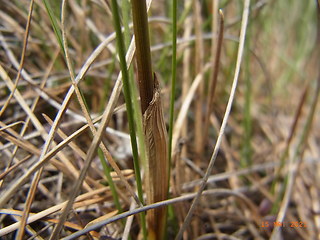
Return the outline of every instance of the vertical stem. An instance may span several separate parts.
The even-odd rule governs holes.
[[[169,163],[169,167],[170,165],[171,167],[172,149],[172,143],[173,129],[174,109],[175,94],[176,76],[176,67],[177,63],[176,59],[177,45],[177,40],[176,42],[177,36],[177,0],[173,0],[172,5],[172,57],[172,74],[171,91],[170,104],[169,135],[168,151],[169,157],[168,155]],[[169,177],[170,175],[170,167],[169,168]]]
[[[215,44],[211,48],[216,50],[212,51],[212,63],[213,68],[212,75],[211,77],[210,77],[208,89],[207,104],[207,115],[205,119],[204,141],[205,143],[209,135],[209,128],[210,116],[213,109],[213,107],[215,91],[217,83],[219,68],[220,62],[220,58],[222,47],[223,38],[224,32],[224,16],[222,10],[213,13],[219,14],[219,30],[215,31],[214,32],[214,33],[218,32],[218,39],[213,41],[211,41]]]
[[[216,158],[218,154],[224,133],[231,110],[235,95],[238,83],[239,76],[245,41],[246,29],[248,21],[250,2],[250,0],[245,0],[244,4],[244,8],[242,17],[239,46],[238,51],[235,71],[231,90],[228,102],[218,136],[217,141],[208,166],[205,175],[202,180],[201,184],[196,196],[193,201],[188,213],[183,224],[180,229],[175,239],[180,240],[184,232],[189,225],[196,206],[199,202],[201,195],[205,188],[209,177],[212,171]]]
[[[118,196],[115,185],[111,176],[111,169],[108,165],[108,163],[107,163],[103,153],[101,149],[98,149],[98,155],[100,159],[101,165],[102,163],[103,170],[110,188],[114,201],[115,205],[119,212],[119,213],[123,212]]]
[[[141,178],[138,153],[138,149],[136,137],[135,126],[133,116],[133,110],[129,79],[129,74],[127,70],[126,62],[125,57],[125,46],[120,24],[120,19],[117,2],[116,0],[112,0],[112,8],[114,24],[116,32],[118,53],[120,61],[123,83],[124,93],[127,111],[128,115],[129,129],[132,148],[134,164],[134,170],[136,175],[137,187],[139,199],[143,204],[143,194]],[[146,239],[146,229],[145,214],[143,213],[139,216],[141,216],[141,221],[144,239]]]
[[[195,104],[195,141],[196,161],[199,165],[200,163],[201,156],[203,152],[203,111],[204,89],[204,82],[201,82],[197,92],[197,100]],[[201,73],[203,69],[204,49],[203,42],[202,25],[201,6],[199,0],[194,0],[195,24],[195,32],[196,36],[195,49],[195,74]]]
[[[249,23],[247,27],[246,44],[247,54],[244,71],[245,81],[245,93],[244,116],[243,125],[244,131],[242,151],[242,157],[240,161],[240,165],[243,167],[247,167],[251,166],[252,162],[251,156],[252,154],[251,142],[252,128],[251,110],[252,92],[252,85],[250,77],[250,73],[251,57],[249,54],[250,45],[251,31],[250,25]]]
[[[132,7],[133,23],[136,47],[137,74],[139,86],[141,102],[141,110],[144,115],[143,123],[145,134],[145,142],[148,154],[145,172],[145,187],[147,198],[147,203],[149,204],[167,199],[168,187],[168,174],[169,170],[167,150],[167,134],[163,117],[163,113],[161,107],[160,88],[155,76],[152,71],[151,56],[149,37],[146,5],[144,0],[131,0]],[[147,217],[148,227],[148,239],[153,240],[159,240],[164,239],[166,222],[166,206],[148,211]]]
[[[140,95],[141,99],[141,109],[143,114],[146,110],[153,97],[153,93],[154,85],[153,75],[151,63],[151,57],[149,36],[148,25],[148,21],[147,14],[146,5],[145,1],[137,0],[132,0],[132,4],[133,24],[135,38],[136,48],[136,55],[138,78]]]

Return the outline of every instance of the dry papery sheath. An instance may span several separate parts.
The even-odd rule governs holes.
[[[146,165],[145,188],[147,195],[147,203],[149,204],[167,199],[168,189],[169,166],[167,148],[167,135],[166,124],[165,126],[161,102],[161,98],[159,84],[154,73],[154,91],[153,98],[144,114],[143,122],[144,126],[146,146],[147,148],[148,160]],[[166,215],[166,208],[164,207],[163,207],[148,211],[147,215],[149,234],[148,239],[163,239],[163,236],[150,236],[151,233],[156,235],[161,234],[165,231],[160,231],[158,230],[165,227]],[[150,232],[150,229],[156,230]]]

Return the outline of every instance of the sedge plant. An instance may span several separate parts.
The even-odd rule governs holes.
[[[155,75],[152,70],[150,44],[149,36],[147,10],[145,2],[134,0],[132,2],[132,12],[134,33],[135,37],[136,49],[137,77],[140,95],[140,103],[143,116],[143,124],[147,157],[145,164],[145,188],[147,199],[147,204],[151,204],[155,202],[161,201],[166,199],[168,194],[169,164],[167,150],[167,134],[161,104],[161,98],[159,84]],[[148,239],[164,239],[166,222],[166,207],[161,207],[149,211],[147,215],[148,231]]]

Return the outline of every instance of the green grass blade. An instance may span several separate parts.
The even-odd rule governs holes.
[[[141,176],[140,171],[138,151],[134,121],[133,107],[131,103],[132,101],[131,93],[130,88],[129,74],[127,68],[125,57],[125,46],[123,36],[121,30],[120,19],[118,7],[116,0],[112,0],[112,9],[114,24],[116,35],[118,53],[120,61],[121,73],[122,71],[123,86],[125,99],[127,111],[129,124],[129,128],[134,164],[134,169],[136,178],[138,194],[139,199],[143,204],[143,196]],[[145,215],[143,212],[141,215],[141,220],[144,238],[146,239],[146,224]]]
[[[175,94],[176,80],[176,71],[177,61],[176,57],[177,47],[177,0],[173,0],[172,3],[172,67],[172,78],[171,87],[170,106],[169,127],[169,144],[168,148],[169,158],[169,166],[171,166],[172,148],[173,129],[174,111]],[[170,167],[169,170],[170,172]]]
[[[56,17],[52,8],[48,0],[43,0],[43,2],[45,6],[46,10],[48,14],[54,31],[58,41],[59,45],[63,52],[64,52],[63,42],[62,38],[62,34],[58,23],[56,19]]]
[[[138,99],[138,90],[135,83],[134,76],[133,68],[131,66],[129,69],[129,73],[130,91],[132,98],[132,102],[134,111],[133,111],[136,130],[136,131],[138,138],[138,144],[140,156],[140,157],[141,162],[144,168],[147,160],[147,155],[146,150],[144,133],[142,123],[142,114]],[[130,5],[129,1],[128,0],[124,0],[122,3],[122,11],[124,30],[125,47],[128,48],[130,41],[129,15]]]
[[[101,149],[98,149],[98,155],[100,159],[104,172],[104,173],[106,177],[112,194],[116,208],[118,209],[119,213],[123,212],[122,208],[119,201],[118,194],[116,190],[115,186],[110,173],[111,173],[111,169],[108,165],[103,153]]]

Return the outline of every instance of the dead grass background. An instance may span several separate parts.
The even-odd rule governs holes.
[[[233,107],[214,168],[208,180],[207,190],[197,206],[189,228],[183,235],[183,239],[320,239],[319,128],[319,113],[316,108],[319,86],[319,44],[317,38],[317,7],[315,1],[289,1],[257,0],[252,2],[241,73]],[[48,239],[59,218],[63,202],[67,200],[84,164],[88,150],[94,136],[90,131],[76,97],[72,97],[55,133],[47,155],[41,157],[46,162],[36,167],[55,117],[72,84],[69,72],[42,1],[35,1],[31,13],[30,1],[18,1],[0,0],[0,161],[0,235],[2,239]],[[169,210],[167,238],[173,239],[184,221],[191,203],[191,194],[198,190],[200,180],[204,175],[217,138],[230,91],[234,72],[243,7],[240,1],[187,1],[179,2],[178,53],[176,115],[184,109],[186,114],[182,121],[175,121],[175,131],[182,127],[181,134],[174,134],[174,152],[171,172],[170,197],[177,200]],[[109,156],[120,169],[112,173],[123,210],[133,214],[138,206],[132,198],[135,188],[130,144],[123,96],[110,93],[121,87],[115,83],[119,72],[114,42],[105,40],[113,33],[112,17],[107,1],[68,0],[67,4],[66,29],[71,61],[92,118],[99,122],[106,107],[111,102],[116,107],[102,138]],[[86,175],[81,191],[66,222],[61,236],[67,236],[86,227],[114,218],[113,222],[98,228],[82,238],[97,239],[139,238],[139,220],[135,215],[120,220],[121,216],[117,211],[98,157],[94,157]],[[165,1],[153,1],[150,12],[150,32],[153,64],[162,88],[163,110],[168,121],[171,52],[170,47],[170,3]],[[213,69],[210,64],[214,56],[218,29],[218,14],[212,14],[218,3],[224,14],[224,37],[212,111],[208,114],[206,100]],[[32,184],[33,174],[43,166],[39,184]],[[21,217],[29,220],[25,231],[18,230]],[[201,87],[192,91],[192,83],[202,74]],[[60,1],[51,1],[56,15],[60,16]],[[209,122],[209,129],[203,133],[206,117]],[[88,70],[85,62],[91,59],[92,63]],[[99,54],[92,54],[101,43]],[[30,215],[26,211],[26,204],[30,204]],[[285,225],[272,228],[274,222]],[[188,94],[192,104],[187,106]]]

